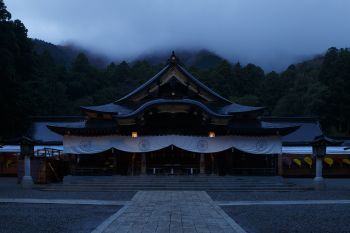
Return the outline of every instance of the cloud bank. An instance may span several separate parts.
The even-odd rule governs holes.
[[[159,51],[179,49],[184,50],[200,49],[205,48],[213,51],[231,61],[239,61],[244,64],[253,63],[261,66],[266,70],[280,70],[285,68],[290,64],[305,58],[322,53],[331,46],[342,47],[349,47],[350,43],[350,1],[346,0],[238,0],[127,0],[105,0],[101,1],[83,0],[33,0],[29,1],[17,0],[4,0],[13,17],[21,19],[29,30],[29,36],[57,44],[73,43],[98,53],[102,53],[114,59],[132,59],[141,55]]]

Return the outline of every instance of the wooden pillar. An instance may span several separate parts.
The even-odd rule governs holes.
[[[283,175],[283,166],[282,153],[281,153],[279,154],[278,155],[277,161],[278,159],[277,164],[278,175],[281,176]]]
[[[131,172],[131,175],[134,176],[134,165],[135,157],[135,153],[133,153],[132,156]]]
[[[113,160],[114,173],[117,173],[117,153],[116,153],[114,148],[112,148],[112,152]]]
[[[214,175],[215,173],[215,159],[213,154],[211,154],[211,175]]]
[[[147,168],[146,159],[146,153],[142,153],[141,162],[141,175],[146,175]]]
[[[205,173],[205,155],[206,154],[202,153],[200,155],[200,175],[204,175]]]

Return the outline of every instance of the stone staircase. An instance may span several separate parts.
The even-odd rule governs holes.
[[[287,183],[283,181],[283,178],[275,176],[276,177],[228,176],[69,176],[65,178],[63,183],[50,184],[40,188],[42,191],[51,191],[94,192],[134,191],[147,190],[177,190],[200,191],[214,191],[237,192],[278,192],[301,191],[310,190],[307,188],[299,186],[292,183]]]

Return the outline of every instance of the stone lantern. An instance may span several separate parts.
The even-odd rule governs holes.
[[[316,190],[322,190],[326,187],[322,173],[323,167],[323,158],[326,156],[327,152],[327,145],[331,145],[336,143],[337,142],[328,138],[323,135],[313,138],[315,139],[311,142],[312,148],[313,157],[315,158],[316,162],[316,172],[314,180],[314,186]]]
[[[21,182],[23,188],[32,188],[33,184],[33,180],[31,174],[31,158],[34,154],[34,143],[30,138],[26,137],[22,137],[20,144],[21,154],[22,157],[24,161],[24,175]]]

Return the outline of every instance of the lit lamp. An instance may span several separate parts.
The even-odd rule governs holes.
[[[215,136],[215,132],[211,131],[210,131],[208,135],[210,138],[214,138]]]
[[[136,132],[132,132],[131,135],[132,138],[137,138],[138,137],[138,133]]]

